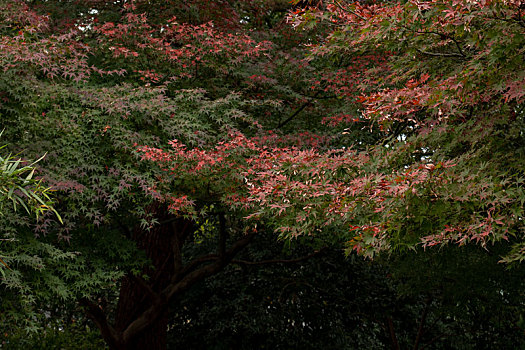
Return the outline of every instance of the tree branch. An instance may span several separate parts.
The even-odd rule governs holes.
[[[223,259],[218,259],[213,263],[205,266],[188,274],[178,281],[170,283],[160,294],[160,302],[154,303],[127,327],[122,334],[122,339],[124,343],[128,343],[136,334],[144,330],[155,321],[164,310],[168,302],[175,296],[179,294],[205,278],[217,273],[232,260],[235,255],[249,244],[256,234],[251,234],[244,237],[233,244],[230,249],[225,252]]]
[[[172,240],[173,240],[172,245],[172,249],[174,262],[174,275],[179,274],[182,270],[182,247],[189,233],[188,227],[190,226],[190,222],[185,220],[184,225],[180,230],[177,226],[175,221],[171,222],[172,229],[174,232]]]
[[[334,0],[334,3],[344,12],[346,12],[354,15],[362,20],[366,22],[367,20],[367,19],[357,13],[356,12],[349,9],[345,8],[340,4],[338,0]]]
[[[140,277],[135,275],[131,274],[131,278],[136,282],[144,289],[147,291],[148,295],[154,300],[156,300],[160,298],[158,294]]]
[[[123,345],[122,335],[113,328],[109,323],[103,311],[99,305],[97,305],[86,298],[83,298],[79,301],[81,305],[86,306],[88,316],[92,319],[100,330],[103,337],[107,342],[110,347],[114,349],[121,349]]]
[[[439,334],[433,338],[427,343],[422,347],[421,346],[421,350],[425,349],[426,348],[434,343],[438,340],[444,337],[446,337],[450,336],[443,332]]]
[[[423,330],[426,319],[430,306],[432,299],[428,296],[425,301],[425,307],[423,311],[419,325],[417,334],[413,348],[413,350],[418,350],[419,348],[420,341],[423,333]]]
[[[116,221],[118,226],[118,227],[123,234],[128,238],[130,238],[132,237],[132,233],[130,229],[129,229],[118,217]]]
[[[220,259],[224,259],[226,250],[226,240],[227,236],[226,227],[226,222],[224,214],[222,212],[218,214],[219,216],[219,237],[218,252]]]
[[[335,95],[322,96],[318,96],[314,94],[315,95],[307,95],[302,93],[298,93],[301,95],[307,98],[320,100],[327,99],[335,99],[339,96],[334,94]]]
[[[170,225],[172,225],[172,229],[175,232],[172,237],[172,248],[173,258],[174,274],[177,275],[182,269],[182,246],[183,244],[181,236],[183,236],[176,231],[177,230],[175,222],[174,222]]]
[[[253,265],[274,264],[279,263],[286,264],[291,263],[295,263],[307,260],[315,256],[319,255],[327,249],[327,247],[324,247],[323,249],[317,250],[312,253],[305,256],[299,258],[286,260],[284,259],[277,259],[258,261],[235,260],[232,260],[231,263],[236,264]]]
[[[418,52],[424,55],[432,56],[437,57],[456,57],[465,58],[465,56],[459,53],[447,53],[431,52],[425,51],[418,49],[416,49]]]
[[[394,327],[392,318],[389,315],[387,318],[387,327],[389,331],[390,338],[392,342],[392,349],[395,350],[400,350],[399,342],[398,342]]]
[[[208,262],[215,261],[219,259],[219,256],[216,254],[210,254],[195,259],[193,260],[184,267],[179,274],[179,276],[183,276],[190,272],[194,269],[199,265],[203,263]]]
[[[303,110],[309,105],[313,102],[310,100],[308,100],[302,105],[285,120],[284,121],[279,123],[277,127],[277,129],[281,128],[292,120]],[[317,98],[317,97],[322,91],[323,90],[319,90],[313,95],[315,96],[311,97],[313,99]]]
[[[415,30],[403,25],[401,27],[416,34],[430,34],[439,36],[442,39],[448,39],[454,42],[458,50],[461,57],[466,57],[465,53],[464,53],[458,40],[453,36],[449,34],[436,31],[421,31]]]

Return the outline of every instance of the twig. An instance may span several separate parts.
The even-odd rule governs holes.
[[[278,129],[282,127],[288,123],[292,120],[303,110],[309,105],[313,102],[310,100],[309,100],[306,102],[301,106],[284,121],[279,123],[277,127]],[[317,98],[317,97],[321,92],[323,90],[318,90],[314,95],[312,98],[312,99]]]
[[[445,53],[431,52],[425,51],[418,49],[416,49],[419,53],[430,56],[441,57],[456,57],[465,58],[465,56],[459,53]]]
[[[364,21],[367,21],[366,18],[365,18],[354,11],[347,8],[345,8],[340,4],[338,0],[334,0],[334,2],[342,11],[353,14],[354,15]]]
[[[417,34],[430,34],[439,36],[442,39],[447,39],[452,40],[455,44],[459,52],[459,53],[462,57],[466,57],[465,53],[464,53],[458,40],[453,36],[449,34],[435,31],[420,31],[412,29],[406,26],[402,25],[402,28]]]
[[[230,262],[236,264],[255,265],[272,264],[279,263],[286,264],[291,263],[295,263],[303,261],[311,258],[320,254],[327,249],[325,246],[323,249],[317,250],[312,253],[305,256],[299,258],[286,260],[287,259],[275,259],[259,261],[234,260]]]

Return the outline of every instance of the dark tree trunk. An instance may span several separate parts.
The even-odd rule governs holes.
[[[136,350],[134,349],[162,350],[167,348],[168,305],[170,301],[183,293],[197,283],[220,272],[233,259],[235,255],[249,244],[256,233],[242,236],[226,250],[226,220],[221,213],[217,252],[196,258],[183,266],[182,246],[193,229],[191,221],[170,216],[167,210],[159,205],[150,208],[149,212],[154,213],[159,223],[150,230],[136,228],[133,233],[133,238],[139,248],[143,249],[151,261],[151,265],[144,269],[141,276],[128,275],[122,279],[114,324],[109,321],[105,311],[101,306],[86,298],[80,300],[90,318],[94,321],[110,348],[116,350]]]
[[[154,208],[158,211],[157,218],[161,224],[148,231],[137,228],[134,233],[134,238],[139,248],[144,250],[153,265],[143,271],[144,278],[128,275],[123,280],[121,286],[115,321],[115,329],[119,332],[123,332],[135,319],[154,304],[154,293],[158,295],[161,291],[169,285],[175,272],[175,262],[180,256],[174,258],[174,254],[181,253],[174,249],[175,240],[180,240],[189,228],[190,224],[187,220],[170,218],[169,214],[162,208]],[[142,349],[167,349],[167,336],[168,316],[166,307],[164,311],[154,319],[152,324],[132,338],[124,347],[129,350]]]
[[[133,282],[131,278],[126,277],[122,284],[119,299],[115,323],[115,327],[117,331],[122,332],[126,329],[129,324],[133,321],[152,304],[151,298],[145,292],[141,286]],[[125,347],[126,350],[145,349],[159,350],[167,348],[167,332],[168,316],[166,311],[156,318],[151,325],[132,338]]]

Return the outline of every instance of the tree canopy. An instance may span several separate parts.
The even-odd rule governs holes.
[[[37,1],[0,0],[0,119],[6,156],[0,159],[0,265],[2,289],[0,323],[9,334],[40,332],[43,325],[89,317],[111,349],[166,348],[168,325],[176,324],[168,307],[199,290],[205,280],[239,260],[261,236],[292,245],[346,250],[347,255],[392,260],[392,272],[410,275],[401,264],[405,256],[421,260],[467,246],[515,268],[525,259],[524,221],[525,117],[525,4],[516,0],[302,1],[272,0],[250,1],[102,1]],[[495,283],[503,295],[520,284],[514,280],[507,286]],[[478,253],[465,253],[469,262],[478,261]],[[423,332],[416,331],[416,349]],[[11,203],[28,209],[15,211]],[[394,345],[402,340],[390,337]]]

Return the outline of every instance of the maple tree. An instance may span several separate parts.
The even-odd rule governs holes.
[[[37,331],[38,308],[60,308],[55,300],[79,301],[112,349],[165,348],[168,319],[167,305],[200,281],[219,272],[261,232],[275,232],[280,240],[308,240],[314,246],[344,243],[349,250],[372,258],[382,251],[396,252],[450,243],[476,243],[489,250],[492,242],[509,241],[514,247],[502,260],[509,262],[524,260],[523,226],[524,112],[523,4],[519,1],[408,1],[368,2],[208,1],[164,2],[48,1],[28,3],[8,0],[1,2],[0,49],[0,112],[8,146],[34,160],[46,152],[36,175],[56,191],[58,216],[47,210],[38,221],[18,213],[3,223],[16,240],[4,261],[19,268],[7,272],[2,282],[10,291],[10,313],[2,314],[4,324],[27,322],[27,330]],[[196,257],[187,250],[204,240],[215,245],[214,250]]]
[[[361,82],[355,85],[355,93],[349,98],[360,103],[363,117],[393,135],[376,152],[385,157],[381,165],[393,168],[392,174],[378,173],[371,183],[377,197],[372,209],[379,214],[379,220],[372,220],[371,225],[358,227],[362,232],[355,247],[361,250],[361,242],[368,239],[377,248],[400,244],[431,246],[448,242],[463,244],[472,241],[483,245],[500,240],[521,240],[523,211],[523,77],[522,64],[523,22],[522,1],[413,1],[378,4],[347,3],[335,1],[328,5],[326,11],[308,10],[305,14],[297,13],[296,26],[306,25],[309,17],[332,23],[338,28],[328,36],[325,43],[313,49],[314,56],[344,55],[347,60],[373,53],[385,59],[372,67],[361,71]],[[509,261],[522,260],[520,242],[504,260]]]

